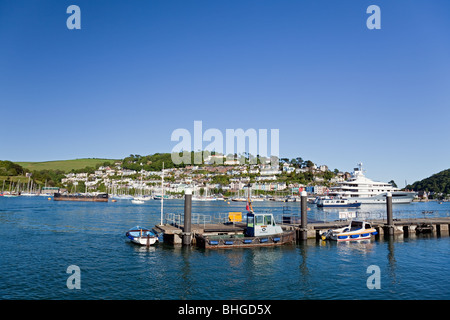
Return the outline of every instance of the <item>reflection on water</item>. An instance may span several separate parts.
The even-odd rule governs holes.
[[[396,262],[397,264],[395,257],[395,248],[394,239],[395,238],[391,237],[387,240],[387,249],[388,253],[387,258],[388,263],[389,279],[390,277],[392,283],[394,284],[397,282],[396,275]]]
[[[342,255],[343,256],[364,255],[371,253],[373,251],[374,245],[373,240],[369,239],[364,239],[366,240],[351,241],[347,241],[336,243],[337,250],[338,254]]]
[[[311,240],[297,244],[275,247],[267,247],[208,250],[191,247],[173,246],[161,243],[148,247],[135,245],[129,242],[124,235],[129,228],[136,225],[142,225],[150,228],[160,222],[160,202],[150,201],[143,206],[135,206],[128,201],[100,204],[58,203],[44,199],[17,199],[0,200],[0,254],[2,258],[0,266],[0,298],[5,299],[264,299],[447,299],[450,295],[450,289],[448,285],[449,237],[422,236],[410,235],[409,239],[399,235],[392,239],[354,241],[341,243]],[[82,275],[82,289],[76,292],[68,290],[65,285],[67,278],[66,267],[73,264],[80,266]],[[195,205],[195,211],[204,214],[212,212],[242,211],[238,204]],[[377,265],[381,269],[381,290],[369,290],[366,285],[368,275],[366,271],[369,265]],[[183,212],[183,201],[168,201],[167,207],[174,211]],[[281,214],[283,204],[275,203],[264,204],[258,203],[259,208],[272,208]],[[289,203],[293,211],[297,210],[298,204]],[[28,242],[19,241],[25,233]],[[423,286],[423,277],[427,278],[427,285]]]

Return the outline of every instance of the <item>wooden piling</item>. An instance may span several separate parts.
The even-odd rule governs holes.
[[[387,218],[387,222],[386,227],[385,225],[386,230],[385,234],[388,236],[393,236],[394,234],[394,224],[393,220],[392,201],[392,193],[388,192],[387,191],[386,198],[386,208]]]
[[[298,240],[302,241],[306,241],[308,236],[307,231],[308,231],[307,220],[307,194],[304,190],[301,193],[301,223],[299,231],[299,235]]]
[[[191,189],[187,189],[185,192],[184,214],[184,230],[182,234],[182,244],[185,245],[191,245],[191,239],[192,241],[191,232],[191,227],[192,205],[192,193]]]

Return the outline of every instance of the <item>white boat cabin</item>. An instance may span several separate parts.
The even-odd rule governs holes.
[[[258,236],[271,235],[283,233],[281,226],[276,225],[274,217],[271,213],[265,213],[257,214],[250,212],[247,215],[247,221],[246,236]]]

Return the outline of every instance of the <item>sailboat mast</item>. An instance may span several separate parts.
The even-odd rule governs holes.
[[[161,178],[161,194],[162,192],[161,199],[161,219],[160,223],[162,226],[163,222],[163,210],[164,194],[164,187],[163,183],[164,179],[164,162],[163,162]]]

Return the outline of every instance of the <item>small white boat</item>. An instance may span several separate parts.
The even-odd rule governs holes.
[[[14,198],[18,197],[18,195],[12,194],[4,194],[3,197],[8,198]]]
[[[110,198],[116,200],[130,200],[134,199],[133,196],[129,195],[111,195]]]
[[[318,207],[360,207],[362,203],[354,202],[349,202],[349,200],[345,198],[337,197],[320,197],[322,198],[318,198],[316,203]]]
[[[201,197],[193,196],[192,199],[192,201],[217,201],[217,198],[213,197]]]
[[[140,245],[144,245],[149,246],[155,244],[158,240],[158,236],[148,229],[138,226],[136,226],[126,232],[126,237],[130,239],[131,241],[132,242]]]
[[[331,229],[322,233],[321,236],[323,240],[332,240],[340,242],[343,241],[348,241],[368,239],[373,235],[377,234],[376,228],[375,230],[370,223],[363,221],[351,221],[349,225],[345,227],[337,229],[331,230]]]
[[[152,197],[148,196],[135,196],[134,199],[135,200],[148,201],[152,199]]]
[[[163,197],[160,195],[157,195],[153,196],[153,199],[156,200],[170,200],[173,198],[168,195],[164,195]]]
[[[144,204],[144,201],[142,200],[136,199],[134,199],[130,201],[134,204]]]

